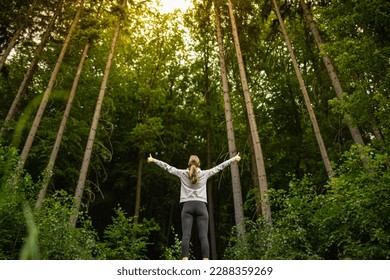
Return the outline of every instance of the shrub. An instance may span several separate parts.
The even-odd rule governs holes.
[[[39,234],[38,243],[41,259],[60,260],[83,260],[99,258],[101,253],[98,248],[97,235],[92,226],[90,218],[86,215],[80,212],[78,222],[80,226],[76,228],[72,227],[69,221],[73,207],[74,199],[63,190],[57,192],[51,197],[45,199],[42,208],[36,211],[34,218]]]
[[[344,154],[344,161],[336,170],[336,176],[330,179],[327,185],[323,187],[324,193],[317,193],[310,177],[306,176],[300,180],[293,178],[290,183],[288,191],[280,190],[270,190],[269,194],[273,212],[273,226],[269,227],[263,221],[247,222],[247,230],[245,238],[238,241],[233,230],[231,241],[225,253],[225,257],[231,259],[377,259],[390,259],[390,249],[388,245],[390,240],[390,175],[387,164],[387,154],[377,154],[370,146],[363,149],[353,148]]]
[[[0,259],[18,259],[20,250],[23,244],[23,238],[26,233],[24,210],[23,210],[28,198],[31,197],[33,192],[36,188],[30,176],[21,172],[19,182],[13,187],[11,187],[10,180],[12,179],[18,159],[17,151],[15,148],[3,147],[0,143],[0,237]]]
[[[146,255],[147,245],[149,245],[148,241],[150,232],[159,230],[159,227],[153,219],[151,220],[143,219],[142,223],[134,223],[133,217],[127,217],[127,213],[121,208],[119,207],[115,209],[115,216],[113,217],[112,224],[109,225],[104,232],[104,237],[101,248],[106,258],[114,260],[119,259],[131,259],[129,260],[147,259]]]

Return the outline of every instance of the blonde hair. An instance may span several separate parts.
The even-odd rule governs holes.
[[[189,178],[192,184],[196,184],[198,181],[198,174],[197,169],[200,165],[200,161],[198,157],[195,155],[191,155],[189,159],[188,165],[189,169]]]

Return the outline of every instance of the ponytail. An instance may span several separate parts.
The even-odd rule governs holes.
[[[198,173],[197,169],[200,165],[200,162],[198,157],[194,155],[191,155],[191,156],[188,163],[189,171],[189,178],[192,184],[196,184],[198,181]]]
[[[191,165],[189,171],[189,178],[192,184],[196,184],[198,181],[198,176],[197,167],[195,165]]]

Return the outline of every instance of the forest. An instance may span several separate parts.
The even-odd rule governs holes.
[[[211,259],[326,260],[390,260],[390,128],[390,1],[383,0],[193,0],[187,11],[162,12],[160,0],[0,0],[0,259],[87,260],[172,260],[181,259],[180,180],[147,161],[149,154],[176,167],[186,169],[189,155],[199,155],[202,169],[208,169],[239,153],[242,159],[208,180],[209,235]],[[190,249],[192,259],[200,259],[200,246],[194,225]]]

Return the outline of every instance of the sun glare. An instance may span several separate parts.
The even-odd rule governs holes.
[[[186,10],[190,5],[191,0],[160,0],[161,2],[162,7],[161,8],[163,12],[168,13],[172,12],[176,9],[179,9],[183,12],[187,11]]]

